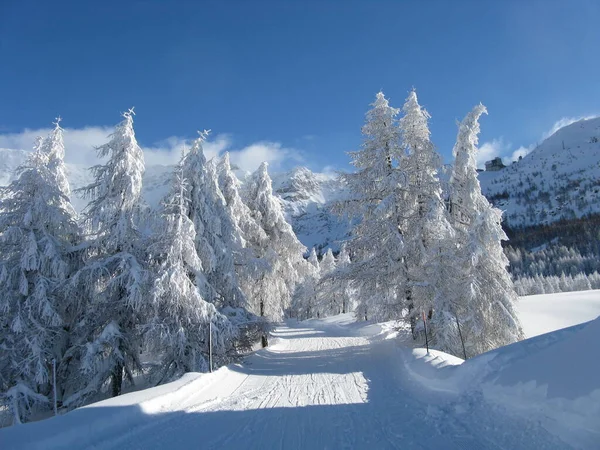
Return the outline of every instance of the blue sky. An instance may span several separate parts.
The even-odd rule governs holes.
[[[400,107],[413,85],[431,116],[432,139],[448,163],[456,133],[456,123],[480,100],[488,107],[489,116],[482,119],[481,142],[487,155],[510,156],[517,148],[538,143],[557,121],[597,114],[600,109],[600,1],[582,1],[473,1],[271,1],[190,2],[128,1],[81,2],[0,0],[0,147],[21,142],[17,136],[45,127],[60,113],[68,129],[101,131],[119,121],[119,113],[135,105],[137,138],[146,147],[167,152],[184,139],[194,137],[197,129],[209,128],[221,146],[215,144],[215,153],[225,148],[246,152],[247,160],[273,157],[281,168],[301,163],[318,170],[324,167],[347,168],[348,158],[344,152],[358,148],[364,115],[378,90],[383,90],[393,106]]]

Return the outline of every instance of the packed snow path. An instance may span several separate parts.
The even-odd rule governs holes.
[[[312,321],[303,323],[292,322],[275,330],[271,346],[247,359],[242,365],[234,365],[180,384],[177,389],[160,393],[160,400],[121,405],[114,399],[82,409],[63,417],[21,427],[21,433],[31,436],[24,448],[60,448],[137,449],[216,448],[246,449],[520,449],[569,448],[542,428],[487,404],[478,396],[458,397],[453,393],[428,390],[409,376],[404,363],[412,353],[398,346],[397,340],[370,336],[378,326],[340,325],[330,321]],[[73,424],[59,424],[73,414],[83,416]],[[12,431],[19,432],[14,426],[4,437],[10,447]],[[44,428],[50,433],[44,437]]]

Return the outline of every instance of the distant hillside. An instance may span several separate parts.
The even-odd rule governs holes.
[[[480,180],[483,192],[494,205],[505,211],[504,218],[505,224],[512,229],[549,224],[562,220],[569,220],[600,213],[600,118],[579,121],[560,129],[544,141],[528,155],[521,160],[498,172],[480,172]]]

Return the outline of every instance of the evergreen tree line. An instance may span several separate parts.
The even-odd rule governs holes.
[[[597,253],[589,251],[583,253],[576,247],[569,247],[564,245],[554,244],[550,244],[533,250],[534,251],[508,246],[505,248],[505,252],[510,262],[510,270],[513,278],[518,279],[522,277],[547,276],[559,276],[563,274],[574,276],[581,273],[589,275],[600,270],[600,261],[598,258]]]
[[[514,282],[515,289],[518,295],[522,296],[566,292],[580,291],[596,289],[600,289],[600,275],[597,271],[590,274],[579,273],[574,276],[562,274],[559,276],[544,276],[536,275],[532,277],[527,276],[516,279]]]
[[[39,138],[27,162],[17,170],[17,179],[0,191],[0,410],[9,411],[15,424],[52,408],[55,394],[62,409],[69,409],[109,394],[115,396],[138,380],[154,385],[172,380],[188,371],[208,371],[210,343],[215,367],[246,353],[262,338],[264,346],[270,324],[289,314],[296,285],[312,270],[302,255],[306,251],[284,218],[279,200],[274,198],[266,162],[261,165],[242,190],[227,157],[207,162],[202,149],[207,133],[203,131],[174,167],[171,186],[158,211],[150,210],[141,198],[144,158],[133,129],[133,110],[126,112],[107,143],[96,149],[103,163],[91,168],[94,182],[77,192],[90,202],[79,216],[70,204],[71,192],[64,163],[63,131],[58,120],[48,137]]]
[[[430,342],[441,350],[463,357],[470,357],[523,338],[523,332],[513,306],[517,297],[508,270],[508,260],[500,244],[507,238],[501,226],[501,211],[493,207],[482,194],[476,171],[476,157],[480,115],[487,112],[483,105],[476,106],[460,124],[453,152],[455,159],[450,180],[443,188],[439,178],[441,159],[430,139],[427,111],[420,106],[414,89],[408,96],[399,119],[400,110],[390,106],[383,93],[378,93],[362,129],[364,140],[361,150],[349,153],[356,171],[341,175],[341,181],[348,187],[349,197],[334,204],[334,211],[351,219],[360,218],[339,258],[343,262],[332,270],[331,257],[327,255],[319,263],[314,252],[309,259],[313,269],[300,288],[301,293],[294,304],[296,314],[302,318],[334,314],[344,310],[344,301],[354,305],[356,315],[363,320],[400,320],[409,325],[415,338],[423,337],[423,321],[427,319]]]
[[[574,243],[569,246],[553,242],[530,250],[523,248],[507,246],[505,252],[510,262],[510,271],[513,278],[516,291],[520,295],[531,295],[595,289],[600,288],[598,281],[598,273],[600,269],[600,261],[597,250],[598,241],[586,241],[578,245]]]
[[[345,276],[351,262],[348,247],[343,243],[336,259],[331,249],[327,250],[319,261],[315,248],[312,249],[308,258],[309,268],[305,278],[297,287],[290,312],[292,317],[296,317],[300,320],[325,317],[355,311],[356,295]]]

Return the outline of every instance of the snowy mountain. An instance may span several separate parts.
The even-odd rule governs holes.
[[[282,200],[287,217],[300,241],[309,248],[315,247],[320,250],[331,247],[335,250],[339,249],[340,242],[346,239],[350,229],[350,225],[347,220],[338,217],[329,210],[330,204],[344,194],[343,186],[335,176],[319,173],[315,173],[304,167],[298,167],[289,172],[273,174],[273,188]]]
[[[349,223],[330,213],[327,206],[343,194],[343,187],[334,175],[315,173],[304,167],[297,167],[290,171],[272,174],[274,191],[281,198],[287,220],[291,223],[300,241],[309,248],[315,247],[322,249],[331,246],[335,249],[339,249],[339,243],[346,238],[349,231]],[[146,167],[143,183],[143,197],[151,207],[156,208],[168,190],[172,174],[172,167],[155,165]],[[7,185],[14,177],[14,170],[21,164],[25,162],[28,152],[24,150],[0,149],[0,185]],[[88,167],[72,164],[66,164],[71,187],[73,191],[90,183],[92,179]],[[77,194],[73,194],[71,199],[76,209],[80,211],[85,207],[87,200],[80,198]],[[250,174],[237,172],[237,176],[243,181]]]
[[[600,117],[576,122],[560,129],[544,141],[523,159],[498,172],[482,172],[479,176],[484,194],[499,208],[505,211],[504,220],[512,228],[516,228],[553,223],[559,220],[579,218],[600,212]]]

